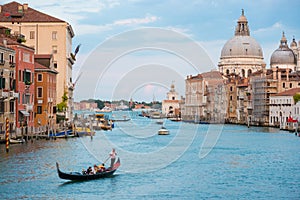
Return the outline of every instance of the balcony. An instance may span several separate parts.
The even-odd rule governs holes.
[[[25,81],[25,83],[24,81],[25,85],[31,85],[32,84],[31,81]]]
[[[26,111],[29,112],[33,111],[33,104],[26,104]]]
[[[16,64],[16,63],[10,61],[9,63],[11,68],[14,68]]]
[[[9,96],[9,92],[8,92],[1,90],[0,91],[0,97],[3,98],[8,98]]]

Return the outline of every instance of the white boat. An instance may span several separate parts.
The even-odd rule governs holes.
[[[159,128],[158,135],[169,135],[169,129],[168,131],[165,127],[162,127],[160,130]]]
[[[157,119],[156,124],[163,124],[165,122],[162,120],[158,120]]]
[[[12,144],[16,144],[23,143],[26,141],[23,139],[11,139],[13,138],[9,139],[9,143]]]

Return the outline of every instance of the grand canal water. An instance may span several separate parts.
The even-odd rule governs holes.
[[[0,199],[119,199],[300,199],[299,183],[300,179],[300,138],[290,133],[269,128],[251,127],[228,125],[199,125],[165,121],[164,126],[170,130],[170,135],[160,137],[157,132],[161,125],[156,124],[154,120],[132,116],[131,122],[116,122],[115,127],[112,131],[98,131],[93,138],[88,137],[50,140],[35,140],[26,144],[16,145],[11,145],[9,153],[5,153],[5,145],[0,145]],[[78,171],[88,166],[105,160],[112,146],[116,147],[122,165],[113,177],[85,182],[71,182],[59,179],[56,172],[55,161],[59,162],[62,170],[67,171],[71,170]],[[221,133],[210,138],[210,134],[214,134],[221,129]],[[209,140],[214,141],[204,145]],[[206,153],[202,154],[204,148]]]

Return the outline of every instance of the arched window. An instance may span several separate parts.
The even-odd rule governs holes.
[[[252,73],[252,70],[250,68],[248,71],[248,75],[249,77]]]
[[[245,71],[246,70],[242,69],[242,77],[245,77]]]
[[[226,70],[226,75],[229,75],[229,69]]]

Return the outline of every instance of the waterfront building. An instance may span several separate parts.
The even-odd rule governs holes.
[[[226,42],[222,49],[219,63],[218,64],[219,71],[224,75],[229,75],[233,73],[242,77],[248,77],[254,72],[264,69],[266,65],[263,59],[263,51],[260,45],[254,38],[250,36],[250,30],[248,25],[248,21],[244,14],[244,12],[242,9],[242,14],[238,20],[236,25],[234,37],[233,37]]]
[[[294,98],[293,98],[296,94],[300,94],[300,88],[293,88],[280,93],[274,95],[270,97],[270,106],[269,121],[269,125],[272,126],[280,127],[282,129],[290,129],[294,130],[297,124],[292,122],[295,120],[299,120],[299,110],[300,104],[295,104]]]
[[[15,54],[15,50],[7,46],[7,41],[3,37],[3,26],[0,30],[1,31],[0,36],[0,140],[5,138],[6,126],[6,119],[10,120],[9,121],[9,131],[11,135],[16,133],[16,123],[15,123],[17,108],[16,110],[17,104],[18,94],[16,91],[16,75]]]
[[[35,74],[34,78],[35,86],[35,103],[34,107],[35,117],[35,121],[34,121],[36,132],[45,132],[48,130],[52,130],[55,128],[56,120],[56,77],[58,73],[54,68],[53,58],[51,54],[42,55],[34,55],[35,65]]]
[[[224,109],[226,110],[223,103],[219,104],[218,99],[216,99],[216,93],[220,91],[217,90],[223,90],[223,85],[224,87],[225,80],[221,73],[219,71],[213,70],[212,71],[201,73],[206,85],[205,93],[204,93],[206,97],[206,103],[204,106],[204,114],[203,119],[204,121],[217,122],[223,122],[224,120],[224,115],[222,115]]]
[[[207,72],[199,74],[196,76],[187,76],[185,88],[186,88],[185,93],[186,95],[184,109],[182,109],[182,120],[187,121],[192,121],[197,123],[201,121],[214,121],[216,122],[221,120],[224,116],[222,115],[224,108],[221,103],[223,99],[216,95],[224,92],[223,86],[225,81],[223,77],[220,72],[216,71],[210,71],[212,72]]]
[[[10,34],[9,37],[4,38],[7,40],[7,45],[11,48],[15,50],[15,67],[16,72],[15,76],[16,80],[16,91],[19,95],[18,96],[18,100],[16,110],[16,133],[18,136],[32,134],[34,130],[34,112],[33,108],[34,102],[34,93],[35,89],[34,78],[34,48],[24,45],[22,38],[18,35],[16,38]],[[11,29],[6,29],[9,31]]]
[[[167,99],[162,101],[162,114],[167,117],[180,117],[179,102],[180,100],[178,98],[178,93],[176,92],[174,83],[172,83],[171,86],[170,90],[167,93]]]
[[[195,76],[190,75],[186,77],[185,84],[185,102],[184,109],[182,115],[182,120],[185,121],[199,122],[203,117],[204,119],[204,106],[206,103],[206,95],[207,89],[206,84],[201,74],[199,74]]]
[[[12,2],[0,6],[0,24],[11,29],[14,35],[24,36],[23,38],[24,44],[34,49],[35,49],[35,54],[53,54],[54,69],[59,72],[57,78],[56,102],[58,103],[62,102],[62,98],[66,93],[67,97],[67,110],[61,114],[65,115],[66,119],[72,119],[73,86],[72,79],[72,65],[74,64],[75,58],[71,53],[72,49],[72,38],[74,37],[74,33],[72,27],[69,23],[33,9],[26,4],[20,4],[16,2]]]
[[[74,102],[74,109],[77,110],[88,110],[93,111],[99,108],[98,107],[98,106],[96,102],[88,100],[83,100],[79,102]]]

